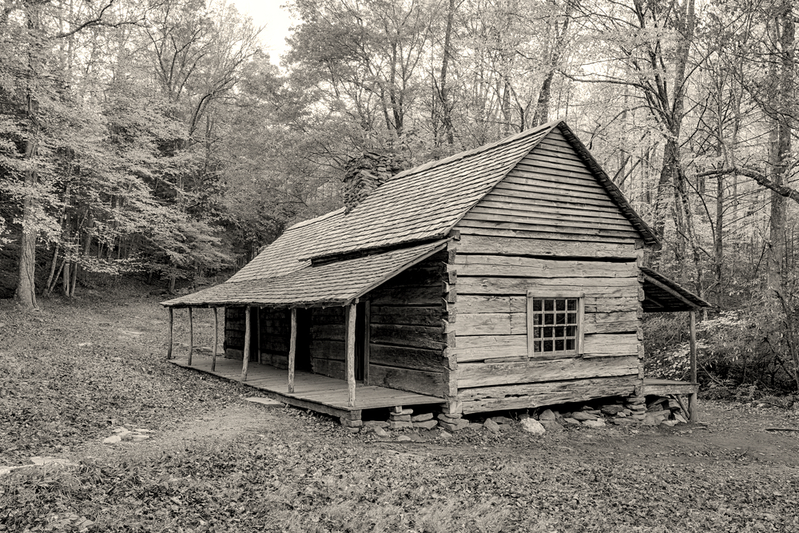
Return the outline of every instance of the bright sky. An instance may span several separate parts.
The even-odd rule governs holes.
[[[285,40],[289,33],[289,27],[295,24],[287,9],[281,7],[288,0],[231,0],[241,13],[251,16],[256,27],[266,26],[261,35],[261,40],[273,63],[278,64],[280,56],[286,49]]]

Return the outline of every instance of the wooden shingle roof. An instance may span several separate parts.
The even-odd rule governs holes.
[[[228,305],[258,305],[276,307],[342,306],[365,294],[388,279],[446,247],[446,240],[317,266],[307,265],[302,269],[274,277],[259,279],[248,279],[236,282],[229,281],[184,297],[162,302],[166,307],[202,307]]]
[[[645,299],[642,303],[643,312],[670,312],[689,311],[702,308],[708,308],[713,307],[708,302],[684,288],[674,281],[654,270],[641,266],[643,277],[643,286]]]
[[[346,268],[331,266],[329,260],[349,264],[353,255],[377,255],[361,258],[363,263],[351,263],[359,268],[376,268],[374,275],[379,277],[383,267],[374,266],[383,261],[392,264],[399,261],[391,250],[446,239],[455,225],[555,128],[559,128],[624,215],[638,231],[646,245],[660,246],[656,235],[633,210],[622,194],[564,122],[558,120],[494,143],[404,171],[375,190],[348,214],[341,209],[293,226],[227,282],[198,293],[162,303],[167,306],[244,304],[293,305],[348,301],[355,288]],[[343,277],[334,281],[333,274]]]

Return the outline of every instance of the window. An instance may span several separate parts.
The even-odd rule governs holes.
[[[583,352],[583,294],[555,293],[549,293],[537,291],[529,291],[527,298],[528,352],[529,357],[547,357],[551,358],[575,356]]]

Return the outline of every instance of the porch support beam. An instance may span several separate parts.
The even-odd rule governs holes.
[[[356,388],[355,373],[355,342],[356,318],[357,300],[350,304],[347,310],[347,326],[346,349],[346,357],[345,355],[348,389],[348,407],[354,407],[355,403],[355,392]]]
[[[696,331],[696,314],[695,310],[690,310],[690,364],[691,380],[692,384],[697,384],[697,354]],[[693,392],[689,397],[689,418],[692,423],[698,421],[698,404],[697,393]]]
[[[250,315],[251,310],[250,306],[245,306],[245,333],[243,353],[242,359],[243,357],[241,381],[246,383],[248,370],[248,366],[250,355],[251,327],[251,320]]]
[[[291,308],[291,321],[290,342],[288,360],[288,392],[292,394],[294,393],[294,381],[295,367],[296,351],[297,329],[297,308]]]
[[[187,365],[190,366],[192,365],[192,361],[194,345],[193,324],[193,308],[188,306],[189,330],[189,349]]]
[[[218,307],[214,307],[214,334],[213,341],[212,360],[211,371],[215,372],[217,353],[218,341],[219,319],[218,313],[219,309]]]
[[[167,356],[167,360],[171,360],[172,356],[173,346],[173,333],[174,311],[172,307],[168,307],[169,319],[169,324],[168,343]]]

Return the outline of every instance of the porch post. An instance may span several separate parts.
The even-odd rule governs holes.
[[[188,366],[192,366],[193,346],[194,341],[193,330],[193,320],[192,307],[188,307],[189,327],[189,345],[188,362],[187,360]]]
[[[355,376],[355,341],[357,299],[349,306],[347,314],[346,360],[346,365],[348,388],[348,407],[354,407],[355,403],[355,391],[356,387]]]
[[[168,310],[169,314],[169,326],[168,343],[167,360],[170,360],[172,358],[173,342],[173,308],[169,306]]]
[[[242,368],[241,381],[245,382],[247,378],[248,366],[250,355],[251,322],[250,315],[250,306],[245,306],[245,333],[243,355],[243,364]]]
[[[217,356],[218,338],[218,328],[219,322],[218,311],[218,307],[214,307],[214,331],[213,344],[212,359],[211,372],[215,371],[216,360]]]
[[[297,308],[291,308],[291,319],[290,342],[288,361],[288,393],[294,393],[294,379],[295,369],[296,349],[297,327]]]
[[[692,384],[697,385],[697,357],[696,334],[696,314],[695,310],[690,310],[690,364],[691,380]],[[691,422],[696,422],[698,419],[697,393],[693,392],[689,397],[689,418]]]

